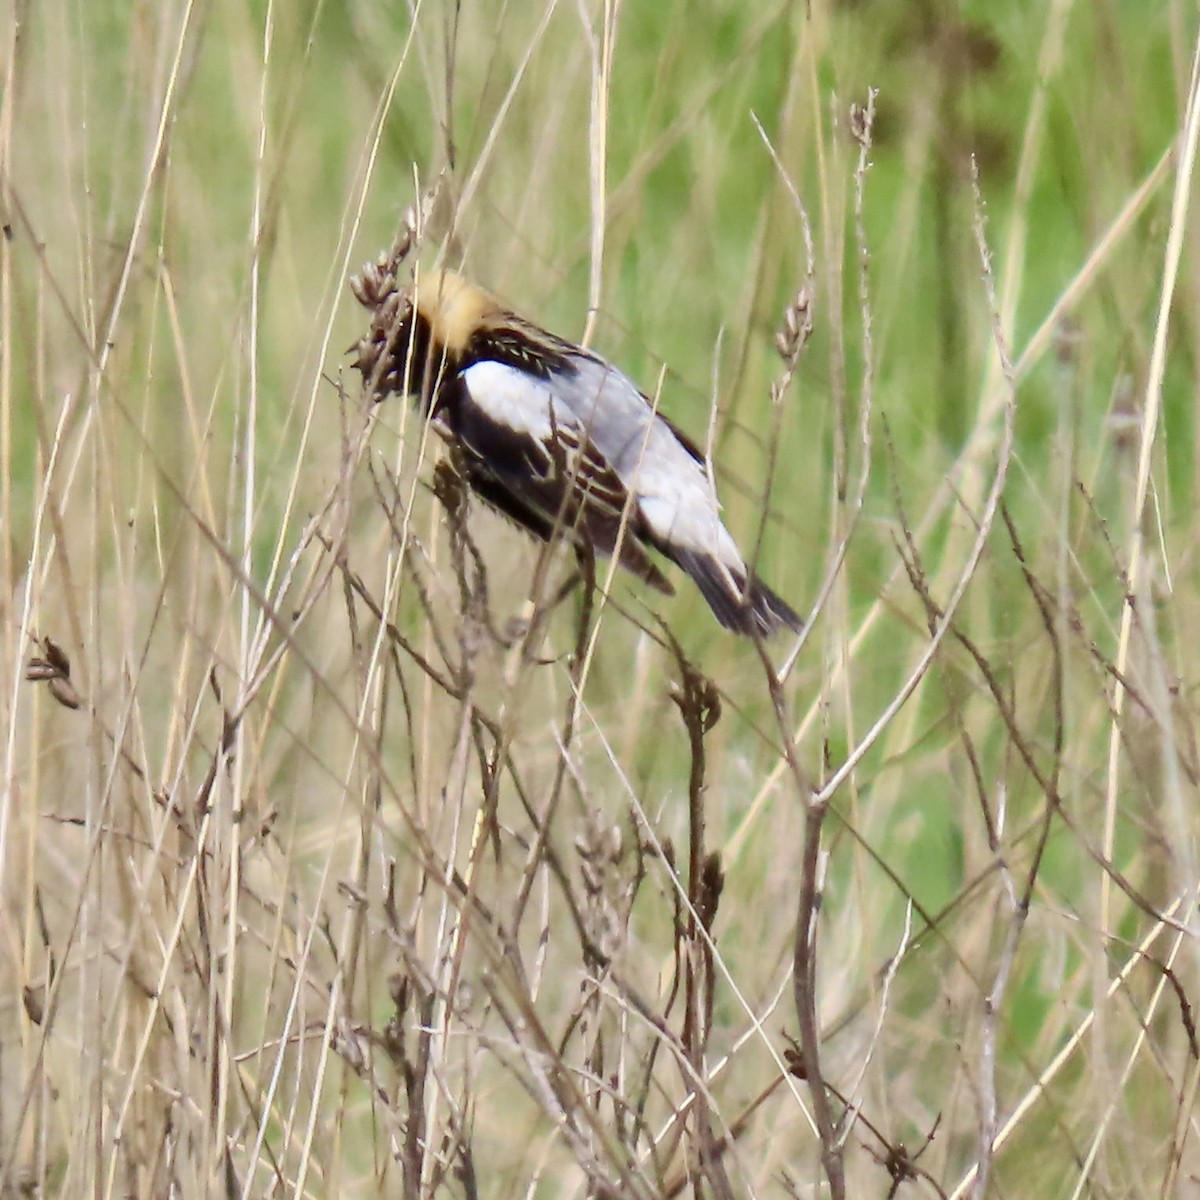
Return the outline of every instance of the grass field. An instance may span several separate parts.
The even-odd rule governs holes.
[[[484,1197],[1200,1197],[1198,641],[1197,254],[1192,179],[1200,121],[1194,4],[932,2],[400,4],[6,0],[0,73],[0,514],[4,535],[0,1196]],[[592,590],[561,546],[546,554],[476,502],[460,508],[434,473],[442,448],[405,403],[369,404],[345,352],[367,329],[348,277],[388,247],[421,194],[429,198],[415,263],[461,268],[540,323],[619,362],[677,423],[711,446],[727,521],[772,585],[812,619],[804,637],[762,645],[722,632],[685,579],[670,601],[601,565]],[[788,313],[802,335],[780,356]]]

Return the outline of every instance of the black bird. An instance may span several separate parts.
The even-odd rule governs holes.
[[[371,332],[359,344],[357,365],[380,399],[393,392],[415,396],[436,427],[455,445],[468,485],[485,501],[542,541],[560,534],[606,555],[618,554],[620,564],[665,595],[675,590],[648,553],[655,549],[690,574],[722,626],[742,634],[769,635],[785,627],[799,633],[803,624],[796,612],[750,571],[724,524],[703,453],[618,369],[592,352],[548,332],[514,314],[490,294],[449,270],[426,273],[402,290],[382,267],[368,267],[353,285],[359,300],[375,311]]]

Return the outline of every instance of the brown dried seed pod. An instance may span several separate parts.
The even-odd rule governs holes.
[[[813,329],[812,304],[809,288],[806,284],[797,293],[794,299],[784,310],[782,327],[777,331],[775,340],[776,348],[781,357],[789,367],[794,366]]]

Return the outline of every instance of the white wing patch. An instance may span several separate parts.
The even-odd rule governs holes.
[[[494,422],[515,432],[528,435],[542,441],[550,441],[555,427],[576,424],[570,413],[565,413],[548,385],[524,372],[502,363],[486,360],[471,366],[460,375],[473,402]]]

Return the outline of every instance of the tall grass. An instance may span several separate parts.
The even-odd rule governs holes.
[[[5,7],[0,125],[0,496],[4,578],[0,1195],[186,1196],[1186,1195],[1200,1173],[1196,1141],[1197,603],[1192,173],[1197,133],[1194,11],[1187,4],[831,5],[545,4],[541,6],[10,3]],[[761,646],[723,634],[683,580],[675,600],[531,542],[455,489],[436,439],[400,400],[371,406],[343,354],[369,320],[346,286],[426,188],[436,194],[416,258],[460,266],[539,322],[616,360],[713,454],[728,521],[771,584],[813,618],[804,639]]]

